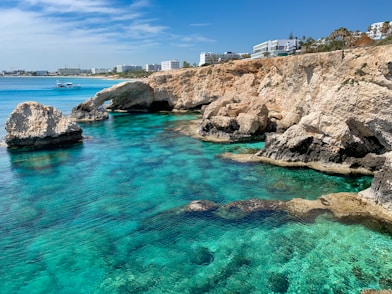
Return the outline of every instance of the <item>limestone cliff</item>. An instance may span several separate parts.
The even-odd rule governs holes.
[[[392,46],[380,46],[341,51],[265,59],[236,61],[218,65],[156,73],[146,80],[139,82],[122,83],[99,93],[93,98],[81,104],[78,108],[97,108],[106,100],[112,100],[111,110],[140,111],[179,109],[203,109],[203,119],[200,130],[202,134],[222,136],[230,140],[271,131],[280,133],[295,125],[300,132],[316,134],[321,143],[334,144],[339,148],[349,146],[353,152],[367,153],[358,146],[363,143],[375,151],[380,152],[392,145],[392,136],[384,131],[392,127],[389,117],[392,86]],[[277,158],[282,155],[274,154]]]
[[[266,134],[266,146],[258,155],[262,158],[278,162],[304,163],[339,164],[351,169],[365,170],[372,173],[381,170],[385,161],[385,154],[392,150],[392,45],[387,46],[370,47],[331,52],[252,60],[244,60],[211,66],[156,73],[145,80],[131,86],[131,92],[123,91],[124,85],[119,85],[110,90],[104,95],[97,94],[92,100],[100,103],[89,103],[95,109],[104,102],[102,97],[112,101],[111,110],[143,111],[153,111],[161,109],[193,110],[198,109],[202,110],[202,118],[197,131],[206,138],[216,138],[228,140],[238,140],[260,138]],[[82,104],[77,107],[82,110],[87,104]],[[384,166],[384,171],[390,170]],[[383,190],[378,186],[377,191]]]
[[[150,77],[148,83],[154,91],[154,99],[168,101],[174,109],[191,109],[206,105],[203,115],[201,130],[202,134],[230,136],[237,131],[238,135],[252,135],[268,131],[281,133],[296,125],[296,136],[300,132],[311,135],[319,140],[321,144],[334,145],[339,149],[346,148],[350,153],[365,155],[369,149],[379,154],[391,147],[392,137],[389,131],[392,126],[390,102],[392,98],[392,45],[351,50],[276,58],[240,61],[195,69],[159,73]],[[277,158],[282,157],[282,153],[270,154]],[[299,144],[298,149],[307,147]],[[362,143],[367,147],[361,148]]]

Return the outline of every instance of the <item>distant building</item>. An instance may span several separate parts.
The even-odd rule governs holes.
[[[173,60],[169,61],[162,61],[161,64],[161,70],[163,71],[168,70],[179,69],[180,67],[179,61],[177,60]]]
[[[298,40],[296,39],[282,39],[280,40],[271,40],[261,43],[257,45],[253,46],[253,54],[251,54],[251,58],[253,59],[266,57],[271,56],[283,56],[288,54],[300,48],[299,47]]]
[[[90,69],[81,69],[81,74],[84,75],[90,75],[92,72],[92,70]]]
[[[39,70],[35,72],[35,75],[38,76],[48,76],[49,74],[50,73],[46,70]]]
[[[388,21],[386,22],[380,22],[374,23],[369,26],[367,34],[369,37],[370,38],[374,40],[379,40],[385,38],[385,36],[392,33],[392,23]]]
[[[123,73],[131,71],[136,71],[143,70],[142,66],[132,65],[117,65],[116,69],[118,73]]]
[[[233,52],[216,53],[210,52],[202,52],[200,55],[199,66],[201,66],[207,64],[216,64],[221,62],[225,62],[229,60],[241,59],[243,55]]]
[[[111,72],[113,70],[106,68],[92,68],[91,71],[92,74],[103,74]]]
[[[65,75],[63,76],[70,75],[80,75],[81,73],[81,69],[79,68],[61,68],[57,70],[57,73],[60,75]]]
[[[145,71],[150,72],[155,72],[160,71],[162,70],[162,66],[158,64],[146,64],[145,67]]]

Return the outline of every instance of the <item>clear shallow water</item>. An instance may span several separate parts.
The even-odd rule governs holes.
[[[370,184],[371,179],[367,177],[354,178],[336,177],[304,169],[284,169],[267,165],[237,163],[221,159],[218,155],[225,151],[242,152],[248,148],[260,148],[263,144],[215,144],[202,142],[179,134],[172,129],[190,119],[192,115],[147,114],[136,115],[114,114],[106,122],[81,125],[87,138],[83,143],[67,149],[27,152],[10,152],[0,147],[0,293],[356,293],[365,288],[379,289],[392,288],[392,237],[368,230],[360,225],[342,225],[323,215],[311,223],[287,219],[281,215],[266,215],[242,221],[224,220],[205,215],[191,215],[181,212],[179,208],[193,200],[206,199],[224,204],[232,201],[254,198],[288,200],[294,197],[314,199],[323,194],[334,192],[362,190]],[[25,94],[41,99],[42,104],[57,105],[65,113],[69,113],[72,107],[95,94],[72,91],[65,97],[52,93],[47,98],[26,89]],[[0,97],[3,107],[0,116],[2,126],[17,100],[0,87]]]

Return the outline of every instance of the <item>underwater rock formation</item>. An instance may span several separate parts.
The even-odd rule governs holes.
[[[319,215],[325,213],[330,213],[336,220],[346,223],[360,223],[374,230],[390,234],[392,234],[392,214],[386,209],[376,204],[372,201],[368,201],[357,194],[353,193],[336,193],[322,196],[315,200],[310,200],[295,198],[289,201],[266,200],[260,199],[252,199],[232,202],[224,205],[220,205],[210,201],[202,200],[193,201],[181,209],[186,213],[193,213],[201,216],[205,214],[228,220],[239,220],[255,215],[259,218],[278,214],[282,215],[281,219],[288,221],[300,220],[301,222],[308,221],[312,221]]]

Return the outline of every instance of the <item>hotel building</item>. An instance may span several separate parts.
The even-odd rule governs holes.
[[[168,70],[179,69],[180,67],[179,61],[177,60],[173,60],[169,61],[162,61],[161,64],[161,70],[163,71]]]
[[[241,54],[240,54],[233,52],[216,53],[208,52],[202,52],[200,55],[199,66],[210,64],[215,64],[227,61],[229,60],[240,59],[242,58]]]
[[[251,58],[253,59],[266,57],[273,56],[284,56],[289,54],[300,48],[299,47],[298,40],[296,39],[283,39],[279,40],[270,40],[257,45],[253,46],[253,54],[251,54]]]

